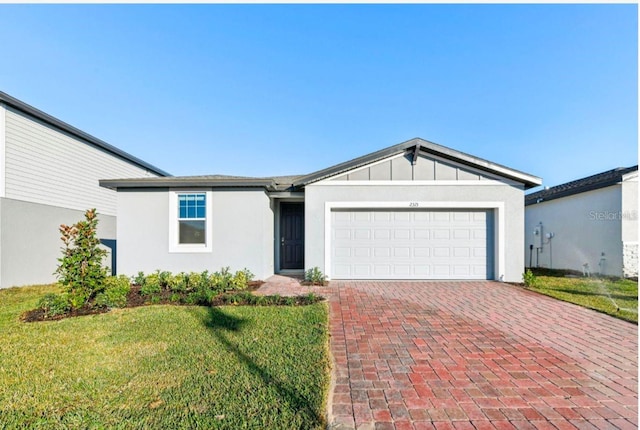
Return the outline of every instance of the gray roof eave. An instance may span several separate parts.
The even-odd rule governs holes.
[[[105,142],[54,117],[9,95],[0,90],[0,102],[17,109],[70,134],[102,149],[107,152],[160,176],[171,176],[171,174],[152,165]]]
[[[421,150],[457,162],[522,183],[526,189],[532,188],[542,184],[542,179],[538,177],[480,158],[433,143],[420,138],[415,138],[407,141],[325,169],[320,170],[300,178],[293,184],[296,187],[303,187],[310,184],[348,171],[402,152],[417,145],[420,145]]]
[[[194,187],[217,188],[239,187],[244,188],[255,188],[275,189],[275,182],[270,179],[210,179],[206,178],[176,177],[166,177],[164,178],[117,179],[100,180],[98,184],[102,187],[116,190],[130,188],[181,188]]]

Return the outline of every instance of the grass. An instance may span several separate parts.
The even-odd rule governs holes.
[[[536,285],[530,289],[552,297],[588,308],[593,309],[624,320],[638,323],[638,282],[626,279],[606,279],[575,277],[567,277],[562,273],[552,273],[548,271],[536,276],[537,280]]]
[[[265,307],[234,306],[212,307],[158,305],[114,310],[109,313],[45,322],[23,323],[18,320],[21,313],[34,307],[42,294],[58,291],[56,286],[33,286],[0,291],[0,428],[106,428],[319,429],[325,427],[325,401],[329,381],[328,366],[327,306],[323,303],[305,306]]]

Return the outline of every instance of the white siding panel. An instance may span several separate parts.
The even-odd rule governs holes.
[[[12,109],[6,108],[6,156],[5,160],[6,170],[5,182],[7,198],[79,210],[96,207],[99,213],[116,216],[116,195],[115,191],[99,187],[99,179],[147,177],[156,175],[74,137],[46,124]]]

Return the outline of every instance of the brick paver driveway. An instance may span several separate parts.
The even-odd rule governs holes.
[[[495,282],[331,282],[330,289],[331,348],[335,361],[335,384],[330,401],[330,424],[333,428],[394,429],[493,429],[637,428],[637,326],[620,320],[512,286]]]

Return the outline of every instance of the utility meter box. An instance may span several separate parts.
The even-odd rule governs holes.
[[[542,228],[542,223],[534,228],[533,235],[533,243],[535,248],[542,248],[543,235]]]

